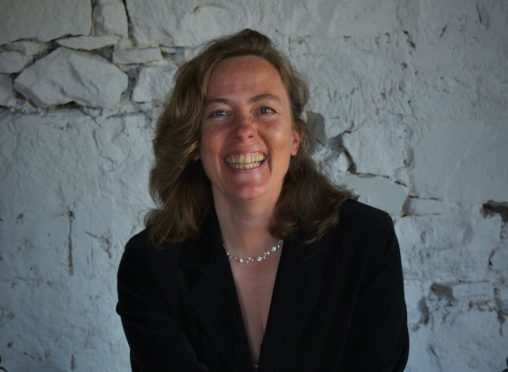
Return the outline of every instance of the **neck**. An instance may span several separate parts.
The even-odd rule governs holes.
[[[276,244],[278,240],[270,235],[269,230],[270,223],[272,219],[275,207],[275,203],[264,204],[259,202],[241,201],[237,202],[228,200],[220,196],[214,195],[214,203],[224,243],[228,251],[237,256],[256,256],[267,250],[270,247]]]

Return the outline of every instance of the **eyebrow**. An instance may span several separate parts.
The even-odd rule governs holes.
[[[281,99],[277,96],[272,94],[266,93],[265,94],[261,94],[253,97],[248,100],[249,103],[255,103],[261,101],[265,99],[269,99],[274,100],[280,103]],[[212,98],[207,100],[204,105],[207,105],[215,103],[226,103],[226,104],[230,102],[230,100],[225,98]]]

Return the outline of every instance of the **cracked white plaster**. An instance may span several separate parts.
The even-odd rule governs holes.
[[[291,0],[264,2],[218,0],[212,3],[169,0],[136,1],[132,0],[0,0],[0,53],[19,53],[28,64],[12,63],[0,77],[0,196],[8,195],[0,200],[0,294],[0,336],[2,367],[8,370],[94,370],[124,371],[129,369],[128,347],[114,308],[116,301],[115,274],[125,241],[142,228],[143,215],[152,205],[147,189],[148,175],[153,157],[150,143],[165,94],[171,89],[173,69],[197,53],[208,39],[249,27],[264,32],[285,52],[310,85],[310,102],[305,108],[318,139],[313,156],[322,171],[360,194],[360,200],[389,212],[394,219],[401,250],[411,343],[407,372],[500,371],[506,368],[508,338],[508,225],[502,207],[508,202],[507,133],[508,76],[506,26],[508,11],[501,1],[430,2],[411,0],[360,0],[347,2]],[[58,48],[59,43],[88,52]]]

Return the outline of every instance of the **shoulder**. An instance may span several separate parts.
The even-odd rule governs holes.
[[[392,219],[389,214],[381,210],[354,200],[347,200],[341,206],[338,211],[338,222],[327,230],[323,237],[310,244],[308,251],[311,252],[316,246],[330,250],[334,254],[341,256],[355,257],[355,260],[363,261],[369,256],[380,254],[387,242],[395,236]]]
[[[151,240],[149,236],[148,231],[145,229],[131,237],[126,244],[123,256],[134,259],[141,259],[142,257],[146,258],[149,256],[156,254],[157,250],[160,250],[160,248],[156,247]]]
[[[158,246],[153,242],[147,229],[144,229],[131,237],[128,241],[125,246],[125,250],[124,254],[133,255],[153,256],[158,257],[167,255],[179,250],[180,244],[166,244],[162,246]]]
[[[339,212],[339,221],[332,233],[338,246],[345,250],[353,250],[352,254],[362,256],[366,261],[368,266],[374,267],[378,264],[383,264],[387,258],[391,258],[396,259],[399,250],[392,219],[389,214],[381,210],[353,200],[349,200],[344,203]]]
[[[345,228],[351,231],[366,232],[381,229],[389,229],[393,228],[393,221],[389,214],[381,210],[355,200],[349,199],[343,203],[339,210],[339,222],[337,226],[339,228]]]
[[[145,229],[132,236],[125,245],[125,249],[129,251],[129,252],[133,251],[137,251],[143,249],[150,248],[155,248],[151,242],[148,233],[149,232]]]
[[[400,266],[400,255],[398,243],[395,233],[392,219],[388,213],[378,209],[356,201],[346,201],[340,211],[339,222],[335,231],[335,235],[341,247],[348,247],[364,257],[367,271],[365,273],[367,278],[392,266]]]
[[[145,229],[130,238],[126,244],[119,267],[119,275],[123,272],[143,272],[148,275],[157,275],[157,271],[164,270],[164,267],[168,268],[178,264],[180,248],[178,244],[171,245],[167,245],[160,247],[156,246],[152,241],[147,230]]]

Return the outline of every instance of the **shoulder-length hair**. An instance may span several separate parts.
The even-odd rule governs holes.
[[[213,203],[210,183],[198,158],[202,116],[207,94],[207,87],[214,65],[227,58],[246,55],[258,56],[270,62],[278,71],[289,95],[294,125],[302,132],[302,140],[297,155],[292,157],[275,210],[269,231],[274,237],[282,239],[300,229],[305,233],[309,242],[318,238],[330,227],[337,223],[339,207],[344,201],[352,196],[348,191],[336,187],[324,176],[318,172],[310,154],[313,144],[312,134],[302,116],[303,109],[308,99],[308,88],[301,75],[295,71],[286,57],[276,49],[268,37],[256,31],[246,29],[235,34],[211,41],[198,55],[181,66],[176,73],[174,87],[167,103],[156,125],[154,145],[155,162],[150,174],[150,192],[157,206],[145,216],[145,225],[153,242],[158,246],[179,242],[197,236]]]

